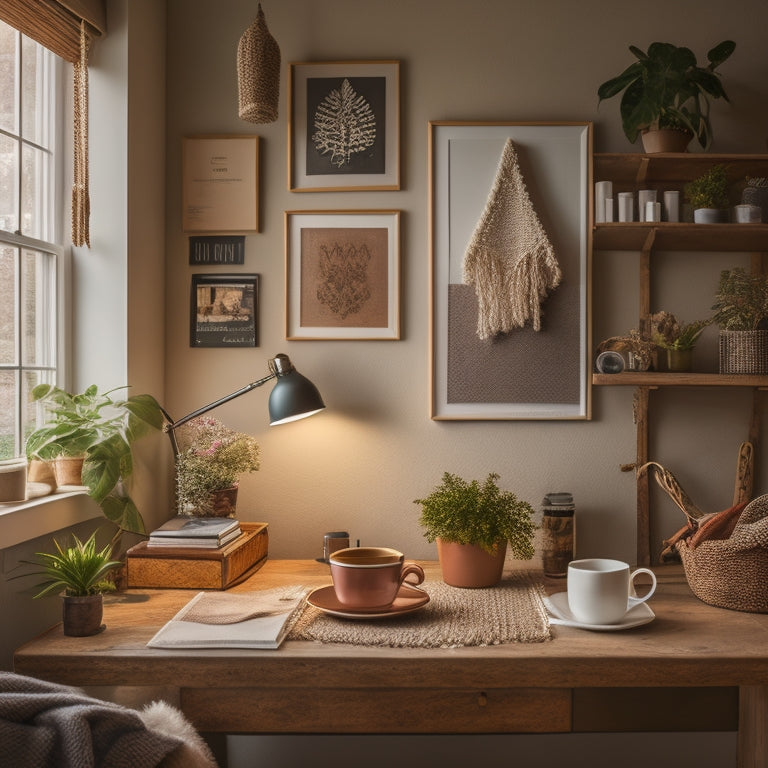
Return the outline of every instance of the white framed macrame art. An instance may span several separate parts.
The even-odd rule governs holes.
[[[432,381],[431,386],[431,417],[436,420],[589,419],[591,407],[589,365],[589,306],[591,235],[589,225],[592,155],[592,124],[588,122],[434,122],[429,123]]]

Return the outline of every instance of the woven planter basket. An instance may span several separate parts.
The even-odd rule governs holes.
[[[239,118],[254,123],[267,123],[277,121],[278,113],[280,70],[281,59],[279,46],[268,30],[264,14],[259,3],[257,18],[242,35],[238,44],[237,59]]]
[[[721,330],[719,336],[719,363],[720,373],[727,374],[768,374],[768,331],[764,330],[746,331],[725,331]]]
[[[670,472],[653,461],[643,467],[654,466],[658,483],[688,518],[688,524],[663,543],[668,547],[662,554],[662,560],[673,550],[679,554],[689,586],[695,595],[704,602],[714,606],[747,612],[768,613],[768,495],[761,496],[750,502],[744,502],[717,513],[703,514],[698,510]]]

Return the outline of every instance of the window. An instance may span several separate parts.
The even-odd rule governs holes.
[[[22,455],[25,438],[36,427],[37,407],[29,402],[30,390],[39,383],[57,383],[61,358],[59,285],[63,266],[64,249],[61,245],[62,195],[57,193],[61,186],[62,153],[59,139],[63,123],[60,88],[62,60],[43,47],[0,21],[0,459]]]

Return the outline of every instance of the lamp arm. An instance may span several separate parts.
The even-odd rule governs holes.
[[[278,376],[278,372],[274,371],[268,375],[256,381],[252,382],[229,394],[184,416],[178,420],[174,422],[167,413],[163,410],[163,414],[168,421],[163,427],[163,431],[167,433],[171,442],[173,451],[174,457],[178,456],[178,445],[175,434],[176,429],[191,420],[211,410],[250,391],[263,385]]]

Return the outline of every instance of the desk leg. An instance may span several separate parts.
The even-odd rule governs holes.
[[[768,686],[741,686],[739,690],[739,722],[738,745],[738,768],[768,768]]]

